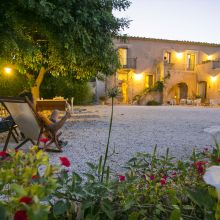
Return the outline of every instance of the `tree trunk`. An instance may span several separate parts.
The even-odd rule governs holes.
[[[41,68],[38,75],[34,85],[31,89],[32,95],[33,95],[34,103],[35,106],[37,99],[41,98],[40,97],[40,91],[39,91],[41,83],[42,83],[44,76],[46,72],[46,71],[45,67],[41,67]]]

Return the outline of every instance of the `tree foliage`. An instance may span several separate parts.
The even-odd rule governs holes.
[[[3,65],[9,64],[14,65],[21,72],[36,77],[43,65],[46,71],[55,75],[71,73],[78,79],[86,79],[99,72],[107,74],[114,72],[117,67],[118,62],[117,55],[112,42],[112,38],[116,37],[120,30],[128,27],[129,21],[123,18],[116,18],[112,13],[113,10],[124,10],[130,6],[129,0],[9,0],[0,0],[0,64]]]
[[[77,104],[88,104],[92,102],[93,100],[93,96],[92,91],[88,83],[86,82],[76,81],[73,76],[69,75],[55,77],[50,74],[47,74],[44,78],[43,82],[40,88],[40,92],[41,96],[42,97],[46,99],[50,99],[56,96],[61,96],[69,99],[70,100],[73,96],[74,98],[74,105]]]

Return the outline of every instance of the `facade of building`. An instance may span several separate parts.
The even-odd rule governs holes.
[[[115,47],[118,51],[121,64],[121,67],[114,76],[110,77],[107,81],[107,87],[118,86],[120,90],[120,95],[118,99],[119,103],[132,103],[135,96],[144,94],[143,91],[154,86],[157,81],[162,81],[164,85],[163,92],[163,103],[169,103],[171,100],[178,104],[183,99],[189,99],[194,100],[200,97],[203,102],[209,102],[210,100],[214,100],[220,104],[220,44],[214,44],[195,42],[165,40],[146,38],[130,37],[125,40],[114,40]]]

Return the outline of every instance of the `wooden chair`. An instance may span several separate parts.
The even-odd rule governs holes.
[[[40,138],[42,137],[43,133],[47,134],[49,139],[50,139],[49,143],[44,145],[43,149],[46,150],[50,150],[49,147],[54,142],[57,149],[57,151],[62,152],[62,148],[60,145],[59,137],[61,134],[61,132],[59,132],[60,127],[51,128],[51,127],[46,125],[39,116],[38,114],[33,107],[32,103],[29,101],[27,97],[26,98],[14,97],[0,97],[0,102],[3,104],[10,114],[20,130],[24,135],[25,136],[25,140],[14,149],[18,149],[22,146],[29,141],[34,145],[38,145],[39,147]]]

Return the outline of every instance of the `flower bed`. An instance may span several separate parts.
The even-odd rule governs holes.
[[[220,153],[218,145],[214,148],[205,148],[203,152],[196,153],[195,150],[188,161],[177,161],[173,158],[169,156],[169,151],[163,156],[157,156],[156,147],[152,154],[144,153],[138,153],[135,157],[131,158],[125,166],[127,173],[118,175],[110,172],[109,168],[106,176],[102,182],[102,166],[88,163],[92,171],[81,176],[75,172],[71,173],[67,170],[70,165],[68,158],[64,157],[60,157],[61,167],[57,167],[49,165],[48,156],[45,152],[39,151],[34,147],[26,155],[23,151],[12,152],[0,152],[0,193],[1,197],[0,208],[0,213],[1,219],[12,219],[16,220],[39,219],[169,219],[173,220],[180,219],[220,219],[220,214],[217,192],[214,187],[207,185],[203,179],[204,173],[207,180],[212,186],[212,171],[205,174],[207,167],[220,164]],[[215,182],[214,186],[218,187],[219,182]]]

